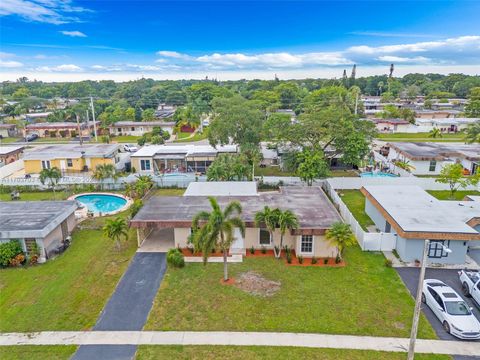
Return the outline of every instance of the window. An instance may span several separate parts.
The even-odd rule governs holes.
[[[449,242],[448,240],[446,245],[444,240],[431,240],[429,246],[428,253],[428,257],[431,258],[437,258],[448,257],[448,253],[445,250],[443,246],[449,247],[450,240]]]
[[[151,168],[150,164],[150,160],[142,160],[140,161],[141,169],[142,170],[150,170]]]
[[[313,253],[313,236],[311,235],[302,235],[301,241],[301,245],[300,252],[303,253]]]
[[[42,169],[50,169],[51,165],[50,166],[50,161],[46,160],[42,160]]]
[[[132,132],[136,130],[135,129],[134,127],[131,127],[131,130]]]
[[[67,165],[68,167],[72,167],[73,166],[73,162],[72,159],[67,159]]]
[[[265,229],[260,229],[259,234],[259,244],[265,246],[270,246],[271,244],[271,240],[270,233]]]
[[[429,167],[429,171],[432,172],[434,172],[436,169],[436,162],[437,161],[433,160],[431,161],[430,162]]]
[[[430,292],[432,296],[438,304],[440,306],[443,308],[444,308],[444,305],[442,300],[436,291],[434,290],[430,287],[428,287],[428,291]]]

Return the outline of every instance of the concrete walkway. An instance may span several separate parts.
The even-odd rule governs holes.
[[[126,272],[121,279],[114,293],[103,310],[93,330],[98,331],[141,331],[146,321],[166,269],[166,262],[165,253],[136,253]],[[128,360],[135,358],[136,346],[132,344],[112,344],[108,343],[82,344],[71,359],[78,360],[109,359]]]
[[[409,339],[404,338],[314,334],[261,332],[171,332],[149,331],[91,331],[89,332],[51,332],[29,333],[6,333],[0,334],[0,346],[11,345],[100,345],[104,346],[113,345],[134,347],[138,345],[227,345],[250,346],[286,346],[318,348],[352,349],[397,352],[407,352]],[[454,355],[474,356],[480,354],[480,342],[433,340],[417,340],[416,353],[424,353]]]

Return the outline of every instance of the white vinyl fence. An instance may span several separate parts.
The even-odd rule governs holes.
[[[341,198],[330,183],[330,180],[324,182],[323,189],[329,195],[344,221],[350,225],[352,230],[353,231],[362,250],[367,251],[390,251],[394,249],[396,245],[396,236],[390,233],[376,232],[366,232],[361,226],[341,199]]]

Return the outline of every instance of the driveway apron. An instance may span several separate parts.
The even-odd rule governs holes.
[[[166,253],[141,253],[137,252],[110,299],[100,315],[93,329],[97,331],[137,331],[142,330],[145,324],[166,269]],[[133,359],[136,351],[136,345],[84,345],[79,348],[72,358],[74,360],[117,359],[121,360]]]

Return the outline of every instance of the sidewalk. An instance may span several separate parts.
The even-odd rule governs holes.
[[[317,348],[351,349],[396,352],[407,352],[409,339],[401,338],[316,334],[257,332],[181,332],[141,331],[103,331],[69,332],[57,332],[21,333],[0,333],[0,346],[13,345],[184,345],[227,345],[250,346],[287,346]],[[417,340],[416,353],[423,353],[472,356],[480,355],[480,342],[433,340]]]

